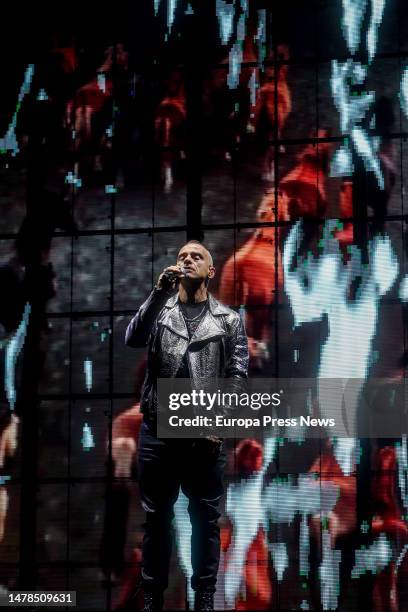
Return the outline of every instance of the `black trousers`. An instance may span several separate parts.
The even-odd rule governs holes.
[[[193,572],[191,585],[194,590],[202,588],[215,588],[220,555],[219,503],[223,493],[223,475],[226,459],[225,452],[222,447],[203,439],[198,440],[186,439],[158,439],[151,426],[144,422],[141,428],[138,456],[138,472],[141,501],[146,514],[145,531],[143,542],[142,577],[144,589],[163,590],[168,587],[168,576],[172,542],[172,520],[174,516],[173,507],[179,494],[180,487],[189,500],[188,510],[192,527],[192,564]]]

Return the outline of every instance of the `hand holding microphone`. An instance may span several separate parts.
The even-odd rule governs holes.
[[[181,278],[187,274],[185,272],[180,265],[174,265],[172,266],[166,267],[160,275],[156,284],[156,288],[167,292],[176,291]]]

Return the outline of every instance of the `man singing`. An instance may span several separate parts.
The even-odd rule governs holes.
[[[215,275],[212,257],[208,250],[198,241],[189,241],[179,252],[176,264],[165,268],[159,277],[155,288],[130,323],[126,332],[126,344],[133,347],[148,346],[148,364],[141,400],[141,410],[143,414],[138,457],[140,495],[146,518],[143,545],[142,575],[144,595],[144,612],[161,611],[163,604],[163,592],[167,587],[172,535],[173,506],[178,496],[180,487],[189,500],[188,509],[192,526],[192,564],[193,572],[191,585],[195,592],[195,610],[202,611],[213,610],[213,601],[220,555],[219,503],[223,493],[223,472],[225,464],[225,452],[219,439],[211,437],[194,440],[157,439],[156,434],[157,378],[191,378],[197,388],[201,380],[224,377],[237,384],[247,376],[248,358],[247,338],[242,321],[237,313],[219,303],[207,290],[208,283]]]

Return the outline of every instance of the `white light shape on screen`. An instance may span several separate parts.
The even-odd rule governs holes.
[[[333,452],[339,466],[341,467],[344,474],[349,475],[352,473],[354,467],[354,463],[356,459],[359,446],[359,441],[354,438],[339,437],[333,440]],[[357,397],[356,401],[358,401]]]
[[[401,498],[404,507],[407,512],[408,510],[408,457],[407,440],[407,436],[403,435],[401,441],[401,443],[396,445],[396,451],[398,462],[398,481]]]
[[[356,150],[359,155],[363,160],[366,170],[372,172],[376,177],[379,188],[383,190],[384,188],[384,179],[382,173],[379,159],[377,155],[380,144],[380,138],[371,136],[371,137],[359,126],[355,126],[351,133],[353,143],[354,142]]]
[[[285,570],[289,567],[289,560],[288,556],[287,547],[285,543],[280,542],[278,543],[272,543],[268,546],[272,559],[273,565],[275,569],[277,576],[278,582],[282,581]]]
[[[21,103],[24,97],[29,93],[31,88],[32,80],[34,73],[34,64],[29,64],[26,69],[23,82],[18,95],[18,99],[17,103]]]
[[[101,72],[100,71],[97,75],[97,84],[100,90],[104,93],[106,93],[106,77],[105,73]]]
[[[374,92],[360,92],[356,95],[351,95],[350,85],[362,85],[367,75],[367,68],[352,58],[344,62],[332,61],[332,72],[331,85],[333,98],[340,115],[341,133],[350,137],[356,152],[363,161],[366,170],[375,174],[380,189],[384,189],[384,180],[377,154],[380,142],[378,138],[370,137],[366,130],[359,124],[367,113],[375,98]],[[352,55],[356,54],[362,41],[364,18],[368,5],[368,0],[343,0],[342,30],[349,50]],[[381,23],[385,6],[385,0],[371,0],[369,11],[370,18],[366,35],[368,58],[369,65],[375,56],[378,40],[378,30]],[[330,174],[335,177],[350,176],[354,171],[350,143],[346,142],[333,156]]]
[[[168,32],[170,33],[174,22],[176,9],[177,7],[177,1],[179,0],[168,0],[167,9],[167,22]]]
[[[368,3],[368,0],[343,0],[343,7],[342,30],[350,53],[354,55],[358,50],[362,37],[362,29],[364,18]],[[371,0],[370,17],[366,38],[369,61],[371,62],[375,54],[378,41],[378,30],[382,20],[385,6],[385,0]]]
[[[237,32],[237,40],[241,42],[245,41],[246,31],[246,20],[248,16],[248,12],[249,8],[248,4],[248,0],[241,0],[240,4],[241,6],[241,12],[242,12],[238,21]]]
[[[23,348],[28,326],[31,307],[29,303],[26,303],[24,309],[21,321],[17,329],[7,343],[5,351],[5,386],[6,396],[9,404],[10,410],[14,410],[16,399],[16,393],[15,376],[17,360]]]
[[[340,128],[343,136],[349,136],[358,155],[362,158],[366,170],[374,173],[380,188],[384,189],[384,181],[377,155],[380,142],[378,138],[370,137],[364,129],[359,124],[366,115],[375,99],[375,91],[363,92],[358,95],[352,95],[351,86],[356,85],[362,85],[367,75],[367,69],[357,61],[349,60],[343,63],[333,60],[332,65],[331,88],[334,102],[340,114]],[[348,140],[335,152],[331,165],[331,176],[350,176],[354,171],[350,144]]]
[[[321,587],[321,602],[324,610],[336,610],[338,607],[338,596],[340,589],[340,575],[339,568],[341,560],[341,551],[331,548],[330,532],[326,529],[322,529],[322,562],[319,568],[319,575]]]
[[[237,29],[236,40],[231,49],[229,55],[229,70],[227,78],[227,84],[230,89],[235,89],[238,87],[241,70],[241,66],[243,58],[243,47],[246,34],[246,23],[248,15],[248,0],[241,0],[240,4],[241,8],[241,13],[238,20]]]
[[[262,67],[266,56],[266,23],[267,25],[266,16],[266,9],[261,9],[257,11],[258,15],[258,22],[257,33],[255,37],[257,41],[258,45],[258,66]]]
[[[76,175],[76,169],[73,171],[75,172],[69,171],[65,177],[65,182],[66,184],[70,184],[77,188],[79,188],[82,186],[82,182],[81,178]]]
[[[19,151],[19,147],[14,128],[13,129],[10,125],[4,137],[0,138],[0,152],[2,153],[11,152],[14,157]]]
[[[309,540],[309,532],[308,517],[307,513],[302,513],[301,523],[300,523],[299,546],[299,572],[301,576],[307,576],[309,573],[309,553],[310,549]]]
[[[361,548],[355,551],[355,564],[352,570],[351,575],[352,578],[358,578],[364,573],[368,571],[374,574],[381,572],[388,564],[392,557],[392,547],[385,534],[381,533],[380,535],[370,546]]]
[[[236,42],[233,46],[230,52],[229,57],[229,70],[227,78],[227,84],[230,89],[235,89],[239,86],[239,81],[243,56],[242,46],[240,42]]]
[[[107,185],[105,185],[105,193],[110,195],[118,193],[117,192],[117,187],[116,189],[115,185],[109,184]]]
[[[378,30],[381,23],[385,6],[385,0],[371,0],[371,12],[370,21],[367,33],[367,45],[369,60],[371,62],[376,52],[377,45],[378,41]]]
[[[341,146],[334,154],[331,161],[330,170],[330,177],[347,177],[351,176],[354,172],[354,166],[352,160],[352,156],[350,150],[348,146]]]
[[[318,373],[318,392],[319,406],[323,416],[342,415],[343,392],[347,387],[348,393],[347,401],[351,417],[355,417],[361,389],[368,374],[373,339],[377,329],[379,298],[390,290],[397,277],[399,266],[388,236],[377,236],[368,244],[369,260],[368,266],[363,266],[359,249],[355,246],[351,247],[351,259],[344,265],[339,243],[331,234],[337,226],[337,220],[330,220],[325,225],[323,237],[323,253],[317,260],[309,254],[302,262],[298,260],[296,269],[290,269],[302,237],[300,220],[292,229],[285,243],[283,253],[283,263],[285,290],[288,296],[293,314],[295,327],[307,322],[318,321],[327,316],[329,333],[322,347]],[[352,464],[353,440],[338,439],[336,457],[345,474],[349,474]],[[352,281],[361,277],[360,287],[353,302],[347,298]],[[330,380],[336,380],[335,389],[330,388]],[[354,379],[351,387],[348,379]]]
[[[342,63],[334,59],[332,63],[331,88],[335,104],[340,113],[340,124],[342,135],[348,134],[355,123],[363,119],[375,98],[375,92],[366,92],[362,95],[356,96],[351,96],[349,88],[349,84],[356,85],[361,85],[364,81],[367,75],[367,69],[359,63],[352,60],[348,60]]]
[[[83,365],[83,369],[85,377],[85,385],[88,391],[89,392],[90,392],[92,388],[93,374],[93,365],[92,361],[88,357],[86,360],[85,358]]]
[[[251,76],[248,83],[248,87],[250,92],[250,101],[251,109],[255,109],[254,108],[256,104],[257,94],[257,90],[259,86],[259,83],[257,77],[257,71],[254,67],[252,70]]]
[[[275,523],[284,523],[289,524],[294,520],[295,516],[304,514],[311,515],[318,513],[327,513],[332,510],[337,501],[339,493],[339,489],[337,485],[328,481],[323,481],[319,482],[309,475],[300,475],[297,483],[273,481],[266,485],[262,497],[262,503],[264,508],[265,518],[266,522],[264,526],[266,529],[268,521]]]
[[[7,131],[4,137],[0,138],[0,151],[4,153],[10,151],[14,157],[19,152],[19,148],[15,132],[18,114],[20,110],[23,99],[30,92],[34,70],[34,64],[29,64],[26,69],[23,82],[20,89],[15,110]]]
[[[167,0],[167,33],[165,38],[167,41],[168,34],[170,34],[174,23],[178,0]],[[154,13],[157,17],[160,6],[160,0],[153,0]]]
[[[233,28],[234,14],[235,2],[231,3],[227,2],[224,0],[216,0],[216,12],[219,24],[219,29],[221,44],[226,45],[232,36]]]
[[[192,529],[190,517],[188,511],[188,499],[181,490],[174,506],[174,517],[175,537],[177,545],[177,551],[181,567],[187,580],[187,597],[190,609],[194,609],[194,592],[191,587],[191,578],[193,571],[191,561],[191,541]]]
[[[367,6],[368,0],[343,0],[343,11],[342,26],[343,34],[347,44],[350,53],[354,54],[357,52],[361,37],[361,29],[365,12]]]
[[[339,488],[335,484],[325,481],[318,482],[308,475],[299,477],[297,485],[293,485],[289,482],[285,483],[273,482],[266,486],[262,499],[262,503],[265,510],[265,516],[266,522],[263,529],[267,530],[268,522],[289,524],[293,522],[297,514],[302,516],[299,546],[299,569],[301,575],[307,575],[309,571],[308,555],[310,546],[309,541],[308,517],[318,514],[326,515],[333,510],[339,495]]]
[[[396,562],[395,567],[395,573],[397,573],[398,569],[403,561],[405,556],[408,551],[408,544],[405,544],[400,553]]]
[[[95,447],[95,444],[91,428],[88,424],[89,423],[85,423],[83,427],[81,442],[83,450],[88,451]]]
[[[41,88],[37,96],[37,101],[46,101],[49,99],[47,94],[44,88]]]
[[[226,495],[226,513],[230,519],[233,526],[233,533],[232,542],[229,553],[229,560],[225,575],[225,596],[227,604],[233,606],[241,584],[242,572],[250,545],[256,536],[260,527],[264,522],[264,508],[261,496],[265,474],[274,456],[276,448],[276,438],[265,439],[263,464],[261,470],[248,478],[242,479],[238,482],[234,482],[229,485]]]
[[[408,118],[408,67],[406,67],[404,71],[402,76],[400,93],[399,95],[401,107],[403,111],[407,118]]]

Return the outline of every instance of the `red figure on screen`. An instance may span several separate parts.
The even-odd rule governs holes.
[[[275,302],[275,291],[278,291],[278,301],[283,287],[283,277],[279,244],[280,228],[266,227],[257,230],[243,245],[240,249],[227,260],[222,271],[219,292],[219,299],[225,303],[236,306],[243,305],[247,308],[246,317],[246,325],[249,347],[251,368],[259,369],[267,357],[267,344],[270,340],[271,328],[271,315],[269,306]],[[257,221],[272,222],[276,219],[275,210],[275,193],[273,189],[264,196],[257,214]],[[278,220],[288,220],[287,199],[284,194],[278,193]]]
[[[186,102],[182,72],[176,69],[171,75],[168,81],[167,88],[167,94],[158,105],[155,115],[155,133],[156,143],[160,148],[162,178],[165,192],[168,193],[171,191],[174,181],[173,173],[175,164],[178,158],[183,157],[184,153],[182,147],[185,141]]]
[[[250,129],[256,133],[261,142],[266,142],[262,173],[262,177],[265,181],[274,182],[275,178],[274,165],[274,146],[269,142],[274,138],[281,138],[282,132],[292,108],[292,99],[287,77],[288,69],[288,64],[280,64],[275,78],[275,68],[269,65],[265,70],[263,78],[263,83],[257,91],[256,103],[250,118]],[[278,60],[283,61],[289,59],[289,53],[286,45],[279,45],[277,50]]]
[[[379,449],[376,460],[375,472],[372,483],[372,498],[374,514],[372,525],[372,532],[373,538],[377,538],[381,533],[385,533],[388,540],[392,541],[398,552],[408,543],[408,527],[401,514],[400,506],[397,496],[397,478],[398,472],[395,448],[388,446]],[[397,588],[398,574],[396,570],[396,562],[394,558],[387,567],[375,577],[374,592],[374,612],[403,612],[398,600]]]
[[[331,144],[323,142],[318,144],[311,144],[306,147],[300,155],[298,164],[280,181],[279,188],[286,194],[289,199],[288,211],[291,219],[296,219],[300,217],[308,217],[319,218],[323,217],[327,207],[326,182],[328,173]],[[320,129],[316,137],[323,138],[327,136],[327,132]]]

